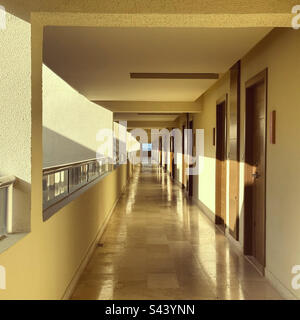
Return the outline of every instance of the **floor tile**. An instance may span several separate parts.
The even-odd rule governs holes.
[[[157,288],[166,289],[174,289],[179,288],[179,286],[177,278],[176,273],[149,273],[147,277],[147,287],[153,289],[159,289]]]
[[[235,248],[231,246],[228,240],[191,201],[186,198],[181,188],[171,181],[171,177],[160,168],[147,166],[136,168],[133,178],[118,203],[101,241],[102,246],[97,247],[82,275],[73,294],[72,299],[124,300],[177,299],[188,300],[241,299],[258,300],[269,299],[275,300],[281,298],[277,292]]]

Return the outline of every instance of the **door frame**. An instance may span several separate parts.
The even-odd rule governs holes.
[[[224,219],[222,219],[222,216],[218,215],[216,211],[215,218],[215,224],[219,226],[224,233],[225,233],[227,220],[227,159],[228,159],[227,155],[228,133],[227,134],[228,126],[227,112],[228,110],[228,94],[226,93],[216,101],[216,121],[215,136],[216,158],[216,175],[215,180],[216,178],[215,191],[216,196],[215,201],[215,208],[219,207],[219,201],[221,201],[217,196],[217,150],[218,146],[217,142],[218,132],[217,123],[218,109],[220,105],[224,104],[224,109],[225,107],[224,114],[225,112],[224,122],[225,120],[224,129],[224,134],[225,132],[224,141],[225,139],[224,145],[225,167],[224,171],[225,181],[222,182],[225,184],[225,207],[223,208],[221,202],[221,211],[222,213],[224,209]]]
[[[266,194],[267,190],[266,186],[267,176],[267,135],[268,119],[267,115],[268,111],[268,67],[256,75],[245,82],[245,101],[244,124],[245,122],[244,131],[244,160],[245,164],[244,177],[244,249],[244,253],[256,267],[261,274],[264,274],[264,269],[266,265]],[[252,166],[249,164],[252,154],[249,149],[250,141],[249,137],[250,135],[247,129],[252,122],[252,120],[248,113],[247,91],[260,83],[264,83],[265,109],[265,139],[264,143],[265,151],[264,168],[265,166],[264,201],[264,212],[263,221],[264,225],[263,228],[264,232],[263,239],[263,246],[264,258],[263,265],[260,265],[256,259],[253,259],[252,252],[252,243],[253,239],[252,224],[252,202],[251,191],[248,187],[252,182]]]

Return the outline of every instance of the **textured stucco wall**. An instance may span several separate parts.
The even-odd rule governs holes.
[[[31,177],[31,71],[30,24],[7,13],[7,28],[4,30],[0,30],[0,70],[1,74],[0,89],[0,118],[1,122],[0,139],[1,154],[0,159],[0,175],[10,175],[14,174],[24,181],[30,183]]]
[[[6,29],[0,31],[0,138],[0,176],[15,175],[18,179],[15,185],[15,191],[13,197],[13,208],[16,219],[14,225],[14,231],[25,231],[29,229],[30,225],[30,194],[31,172],[31,49],[30,44],[31,28],[30,24],[8,13],[6,15]]]
[[[102,143],[96,140],[97,133],[103,128],[112,129],[113,121],[113,113],[90,101],[71,87],[51,70],[47,66],[43,65],[43,163],[44,167],[52,166],[67,163],[94,158],[96,157],[96,152]]]
[[[3,5],[5,5],[9,11],[29,21],[31,12],[63,12],[86,13],[94,13],[117,14],[123,13],[130,14],[139,14],[145,23],[149,23],[151,19],[146,15],[153,14],[166,14],[165,23],[168,24],[171,17],[166,15],[185,14],[191,14],[190,22],[197,19],[197,15],[202,14],[207,22],[214,20],[222,20],[221,14],[227,14],[228,23],[236,23],[249,20],[254,21],[254,16],[261,15],[258,22],[261,24],[270,23],[271,19],[288,23],[289,17],[293,5],[298,4],[296,0],[286,0],[282,1],[274,0],[252,0],[251,2],[246,0],[217,0],[213,1],[209,0],[167,0],[163,1],[145,0],[142,1],[138,0],[116,1],[108,0],[71,0],[54,0],[50,1],[40,0],[2,0]],[[219,15],[211,17],[215,14]],[[250,16],[245,15],[250,13]]]

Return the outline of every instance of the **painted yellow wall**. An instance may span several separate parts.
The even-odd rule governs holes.
[[[294,290],[291,286],[292,275],[291,270],[293,266],[300,263],[300,252],[299,248],[300,236],[298,229],[300,222],[299,214],[300,208],[298,199],[300,175],[300,150],[297,144],[299,139],[300,99],[299,81],[300,75],[300,33],[291,29],[275,29],[241,60],[241,130],[240,203],[240,245],[243,246],[244,215],[243,208],[244,168],[244,122],[245,100],[245,82],[266,68],[269,70],[268,81],[268,116],[272,110],[277,110],[277,141],[275,145],[269,144],[269,124],[268,122],[267,159],[267,198],[266,253],[266,275],[285,297],[300,297],[300,292]],[[216,150],[212,143],[213,129],[216,125],[216,101],[226,93],[229,93],[229,75],[228,73],[201,97],[203,110],[201,114],[193,114],[194,126],[205,130],[205,156],[204,171],[194,178],[194,196],[206,213],[214,220],[215,210],[215,156]],[[227,196],[229,182],[227,178]]]
[[[216,101],[223,97],[224,95],[229,93],[229,71],[211,88],[201,97],[203,108],[202,113],[192,115],[193,121],[193,125],[195,129],[204,129],[204,170],[194,177],[193,191],[195,199],[200,201],[208,209],[207,214],[215,213],[215,166],[216,148],[213,144],[213,130],[216,126]]]
[[[300,173],[299,125],[300,115],[300,32],[290,29],[276,29],[258,45],[242,60],[241,68],[241,108],[243,116],[245,108],[245,81],[252,77],[264,69],[268,67],[268,117],[273,109],[277,111],[277,141],[275,145],[269,144],[269,122],[268,126],[267,159],[267,182],[266,205],[267,209],[266,224],[266,260],[267,276],[276,278],[294,295],[300,298],[300,291],[293,290],[291,286],[292,275],[291,270],[294,265],[300,264],[300,235],[299,231],[300,219],[299,189]],[[244,117],[241,116],[241,160],[244,155]],[[241,219],[241,228],[243,228],[243,219]],[[241,178],[244,173],[241,169]]]
[[[178,151],[175,155],[176,163],[175,178],[180,184],[184,184],[183,177],[183,158],[182,151],[181,149],[179,153]],[[176,121],[176,127],[181,130],[181,133],[183,136],[182,127],[184,124],[186,127],[186,114],[183,114],[179,116]],[[182,142],[181,140],[180,145]]]
[[[43,65],[43,166],[46,167],[78,161],[87,159],[96,158],[96,152],[103,143],[95,138],[101,129],[112,129],[113,123],[113,113],[110,111],[90,101],[78,92],[45,65]]]
[[[0,154],[0,176],[16,175],[17,179],[13,200],[14,214],[17,219],[14,223],[14,229],[20,231],[27,231],[30,227],[30,194],[31,172],[31,71],[30,24],[6,12],[6,29],[0,31]]]
[[[126,165],[122,165],[102,179],[99,183],[87,191],[78,198],[59,211],[54,216],[34,230],[26,237],[8,250],[0,255],[0,264],[6,268],[7,276],[7,290],[0,290],[0,300],[5,299],[61,299],[76,271],[86,254],[90,246],[95,239],[98,231],[102,225],[105,218],[120,195],[122,189],[126,186],[128,170]]]

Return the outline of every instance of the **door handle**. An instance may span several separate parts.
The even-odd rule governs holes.
[[[256,179],[260,178],[260,174],[257,172],[255,173],[252,174],[252,175],[254,179]]]

